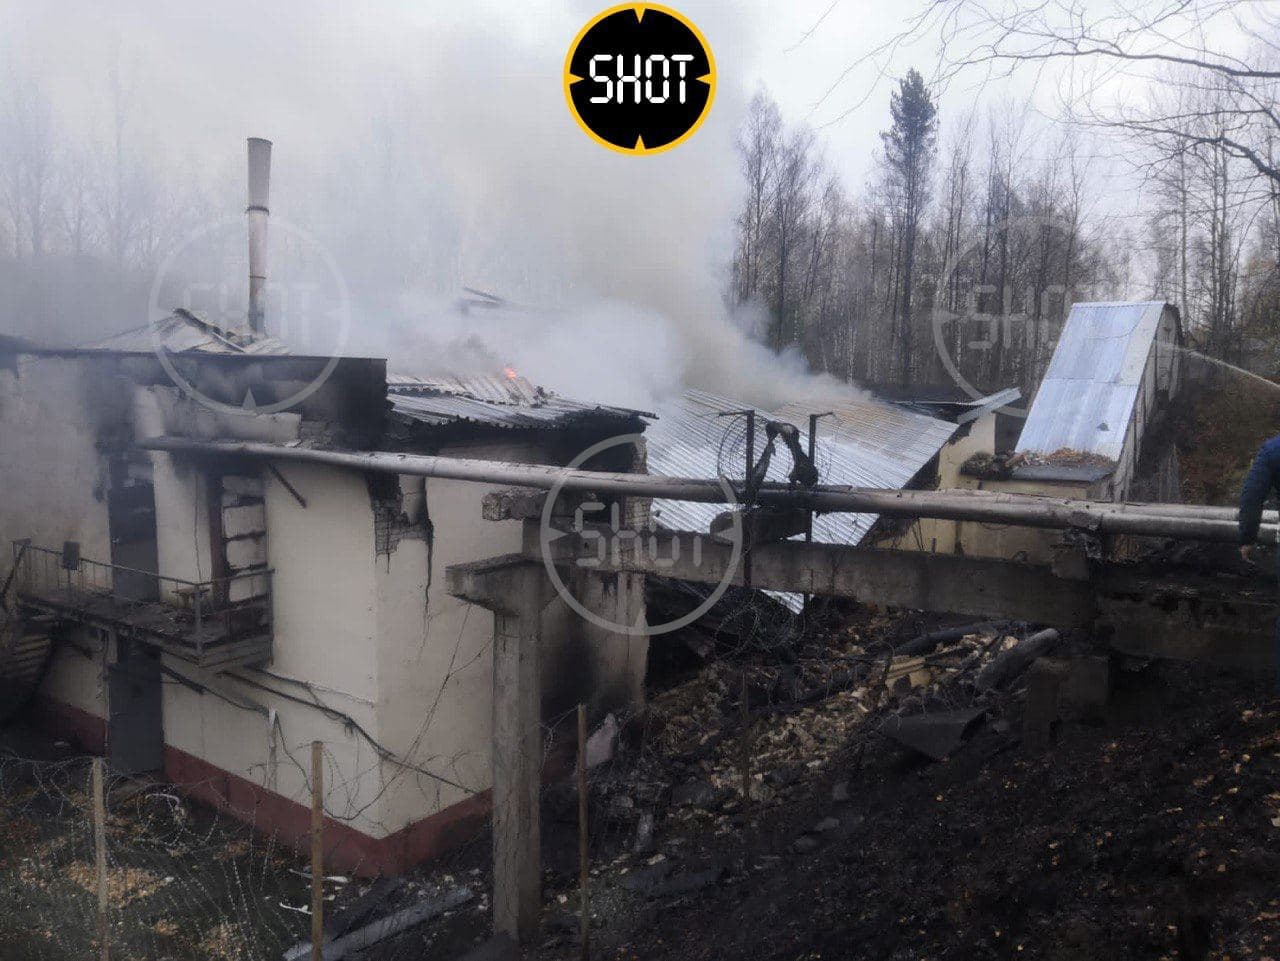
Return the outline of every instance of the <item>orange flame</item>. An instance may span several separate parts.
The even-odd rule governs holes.
[[[513,380],[519,376],[517,371],[512,366],[503,366],[503,373],[508,379]]]

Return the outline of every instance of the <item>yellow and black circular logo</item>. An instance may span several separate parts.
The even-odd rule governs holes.
[[[715,92],[715,65],[708,42],[694,24],[675,10],[654,4],[632,3],[607,9],[588,22],[572,43],[565,61],[564,86],[569,108],[584,131],[602,145],[626,154],[653,154],[675,147],[693,134],[709,112]]]

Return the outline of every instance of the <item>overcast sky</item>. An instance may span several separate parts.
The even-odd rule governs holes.
[[[476,61],[456,73],[457,84],[473,88],[516,67],[536,66],[525,82],[545,85],[559,97],[559,66],[573,34],[603,3],[491,0],[463,4],[433,0],[369,0],[361,3],[291,0],[267,3],[236,0],[202,3],[5,0],[0,6],[0,55],[13,71],[38,76],[69,122],[84,133],[104,125],[106,72],[118,55],[152,133],[165,137],[173,150],[197,148],[204,154],[239,153],[239,139],[254,133],[304,149],[324,146],[333,131],[348,127],[355,136],[370,99],[391,102],[400,87],[461,44],[475,53]],[[734,121],[745,92],[762,83],[774,93],[789,117],[825,125],[862,100],[877,77],[872,63],[849,74],[819,108],[814,107],[855,58],[898,30],[910,5],[873,0],[734,0],[684,0],[677,6],[700,26],[711,42],[721,76],[720,120]],[[886,121],[888,89],[882,82],[867,101],[839,122],[823,128],[831,160],[854,186],[860,183]],[[886,68],[898,74],[916,60],[927,70],[932,51],[925,45],[903,51]],[[561,104],[555,113],[542,119],[550,131],[578,136]],[[507,54],[514,47],[531,54],[512,64]],[[962,106],[943,102],[944,112]],[[957,95],[968,106],[970,93]]]
[[[597,0],[444,2],[440,0],[216,0],[198,3],[151,0],[0,0],[0,79],[35,80],[52,104],[61,138],[99,146],[111,143],[111,72],[117,63],[127,92],[128,140],[149,159],[159,182],[200,181],[215,212],[238,217],[244,205],[244,137],[261,136],[275,141],[271,214],[323,235],[365,312],[355,350],[425,356],[424,333],[469,340],[473,319],[451,330],[447,316],[421,322],[433,309],[428,295],[453,296],[464,283],[540,304],[583,307],[578,328],[558,341],[582,343],[584,373],[599,367],[590,358],[619,346],[595,341],[599,316],[609,316],[611,336],[628,336],[631,355],[666,338],[684,338],[684,351],[652,351],[653,368],[683,355],[707,384],[717,382],[716,367],[751,370],[755,361],[728,350],[722,294],[741,188],[734,139],[748,98],[758,86],[768,87],[789,119],[818,127],[828,161],[856,197],[868,178],[887,118],[891,79],[916,64],[928,77],[936,56],[934,37],[842,76],[852,62],[890,37],[925,0],[681,0],[677,5],[709,38],[719,69],[717,100],[707,121],[690,141],[657,157],[625,157],[604,149],[580,132],[564,103],[560,74],[568,45],[584,23],[608,4]],[[1025,76],[980,88],[969,79],[939,95],[943,122],[1004,97],[1028,96],[1047,117],[1056,112],[1056,79]],[[1133,210],[1132,179],[1105,159],[1096,169],[1095,203]],[[525,349],[521,363],[546,377],[563,376],[563,348],[542,356]],[[505,356],[519,336],[499,330],[485,357]],[[599,395],[618,386],[613,372],[605,384],[568,385]],[[1120,96],[1146,96],[1140,85],[1117,85]],[[638,379],[662,379],[637,359]],[[598,313],[601,301],[628,307]]]

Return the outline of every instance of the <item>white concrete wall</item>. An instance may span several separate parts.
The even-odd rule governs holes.
[[[83,557],[109,562],[111,554],[107,507],[109,466],[97,445],[101,434],[121,431],[125,423],[127,394],[113,378],[80,357],[28,356],[15,357],[16,369],[0,369],[0,525],[0,569],[7,575],[11,567],[13,539],[30,538],[33,544],[60,550],[65,540],[79,541]],[[99,717],[106,717],[105,683],[101,676],[101,645],[95,636],[84,632],[76,642],[95,653],[93,661],[67,649],[58,653],[41,689],[43,694]]]
[[[378,728],[380,741],[415,765],[452,783],[387,762],[381,766],[387,785],[380,818],[392,830],[420,819],[491,786],[490,745],[492,726],[492,613],[448,595],[444,582],[447,566],[518,551],[523,537],[520,521],[491,522],[481,519],[482,500],[491,486],[457,481],[403,477],[400,481],[406,515],[416,517],[423,493],[432,536],[402,538],[392,552],[376,557],[378,645]],[[544,610],[541,661],[544,719],[553,720],[584,698],[597,714],[642,702],[648,639],[621,637],[589,625],[557,598]],[[643,610],[642,580],[629,577],[607,584],[594,595],[584,590],[576,596],[589,606],[597,605],[610,617],[636,618]],[[456,446],[442,454],[523,462],[550,461],[555,455],[535,442]]]
[[[326,751],[326,811],[375,838],[396,830],[380,819],[381,764],[371,738],[378,741],[378,632],[373,555],[373,515],[366,481],[361,473],[321,466],[282,462],[277,467],[306,499],[305,509],[269,472],[263,474],[268,561],[273,570],[273,658],[265,672],[245,669],[215,677],[177,659],[166,659],[172,668],[229,696],[196,692],[175,683],[164,686],[164,723],[166,744],[301,804],[308,801],[309,742],[321,739]],[[157,475],[157,499],[179,499],[173,491],[161,495],[162,479]],[[298,702],[297,698],[326,706],[332,713]],[[353,719],[369,737],[349,725],[339,714]]]
[[[481,519],[481,500],[489,488],[480,484],[431,479],[424,484],[432,537],[402,539],[392,552],[375,558],[371,544],[365,558],[377,577],[378,669],[379,673],[378,728],[385,745],[409,762],[449,780],[452,784],[387,763],[382,772],[391,784],[384,802],[384,818],[399,828],[462,800],[490,786],[489,745],[492,727],[492,614],[449,595],[444,587],[447,566],[516,551],[520,545],[520,525],[515,522],[487,522]],[[403,478],[401,488],[420,489],[419,478]]]
[[[273,569],[273,657],[265,673],[248,669],[215,676],[179,659],[166,657],[168,667],[218,692],[199,693],[174,682],[162,688],[165,736],[167,745],[299,803],[308,803],[309,741],[318,739],[325,743],[327,766],[326,810],[374,837],[385,833],[378,819],[379,760],[370,738],[377,739],[377,633],[373,556],[373,515],[367,484],[360,472],[285,462],[276,467],[306,499],[305,509],[269,470],[259,471],[264,503],[253,511],[255,526],[265,517],[267,562]],[[155,452],[152,456],[156,503],[160,574],[192,581],[212,577],[206,472],[192,459]],[[163,386],[136,389],[134,407],[138,435],[172,434],[287,441],[296,437],[297,416],[247,417],[214,414]],[[361,734],[342,717],[351,717],[370,737]],[[323,704],[330,714],[295,699]],[[234,523],[235,509],[223,514]]]
[[[373,560],[373,517],[366,481],[360,473],[317,465],[281,462],[277,466],[308,502],[304,509],[275,477],[268,480],[265,489],[268,559],[273,572],[274,624],[272,672],[299,678],[370,701],[378,696],[376,658],[378,631]]]
[[[309,801],[310,741],[322,740],[325,751],[325,812],[374,837],[387,833],[377,817],[378,759],[374,746],[342,719],[319,712],[313,706],[262,690],[262,684],[307,700],[316,700],[352,718],[370,733],[375,729],[373,702],[316,685],[308,687],[249,671],[217,675],[196,669],[187,662],[166,656],[165,665],[213,690],[201,693],[177,683],[166,683],[162,691],[166,744],[213,766],[304,805]],[[225,796],[220,777],[213,775],[210,787]]]
[[[208,689],[203,693],[170,680],[162,688],[164,738],[169,747],[300,803],[306,803],[308,744],[324,740],[328,760],[326,809],[375,838],[386,836],[490,786],[492,616],[446,594],[444,571],[450,565],[514,551],[521,547],[521,524],[485,522],[480,514],[485,485],[402,477],[401,506],[409,520],[389,551],[379,552],[375,532],[377,519],[369,483],[362,472],[282,461],[275,466],[306,499],[305,508],[267,469],[262,471],[267,560],[273,570],[274,655],[264,669],[214,675],[166,654],[167,667]],[[111,559],[107,514],[108,468],[99,443],[166,433],[285,440],[296,437],[298,419],[219,417],[164,386],[141,387],[95,373],[112,369],[105,358],[38,358],[18,372],[0,370],[0,478],[7,496],[0,500],[0,536],[60,547],[64,540],[79,540],[84,557]],[[647,642],[589,628],[559,600],[544,612],[544,705],[553,712],[587,698],[598,712],[642,701]],[[213,576],[205,469],[196,459],[151,454],[156,506],[158,574],[195,581]],[[45,689],[51,696],[102,718],[107,714],[101,645],[86,637],[81,649],[61,652]],[[627,576],[601,585],[585,599],[613,616],[632,620],[643,611],[642,581]],[[553,462],[558,455],[539,441],[458,446],[442,453],[529,462]],[[453,783],[449,784],[380,757],[372,742]]]
[[[306,783],[288,755],[302,757],[311,738],[323,739],[331,759],[326,807],[372,837],[383,837],[490,787],[492,614],[450,596],[444,587],[447,566],[516,551],[521,547],[521,523],[483,521],[480,508],[488,485],[405,476],[399,479],[400,507],[408,522],[392,538],[390,551],[377,550],[372,492],[362,472],[281,461],[276,466],[307,501],[304,508],[280,482],[264,471],[267,553],[273,574],[274,642],[269,676],[247,670],[236,673],[281,691],[315,699],[355,719],[370,737],[409,765],[379,758],[368,739],[315,710],[223,677],[219,683],[277,716],[276,757],[272,764],[267,716],[210,695],[167,684],[163,703],[168,744],[301,803],[306,800]],[[599,712],[642,701],[647,640],[614,636],[586,624],[557,599],[544,612],[543,684],[545,710],[558,712],[586,697]],[[628,577],[582,597],[614,616],[634,618],[643,610],[642,581]],[[199,485],[157,470],[157,502],[184,516],[203,495]],[[533,462],[553,455],[534,444],[468,446],[454,454]],[[191,542],[175,534],[174,548]]]

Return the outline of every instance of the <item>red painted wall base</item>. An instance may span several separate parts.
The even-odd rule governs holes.
[[[326,816],[324,827],[326,869],[365,876],[402,873],[417,863],[436,857],[475,836],[487,823],[491,806],[491,793],[486,790],[388,836],[378,839]],[[163,776],[183,793],[305,852],[310,848],[310,808],[166,744]],[[40,697],[32,704],[32,719],[54,735],[68,740],[91,754],[106,752],[106,721],[71,705]]]
[[[85,752],[102,755],[106,749],[107,725],[104,719],[71,705],[42,696],[36,696],[29,707],[32,721],[55,737],[65,740]]]
[[[375,838],[326,816],[324,830],[326,868],[365,876],[402,873],[419,862],[435,857],[467,840],[484,827],[490,811],[490,792],[484,791],[384,838]],[[301,850],[309,850],[311,809],[169,745],[165,749],[165,778],[187,794]]]

